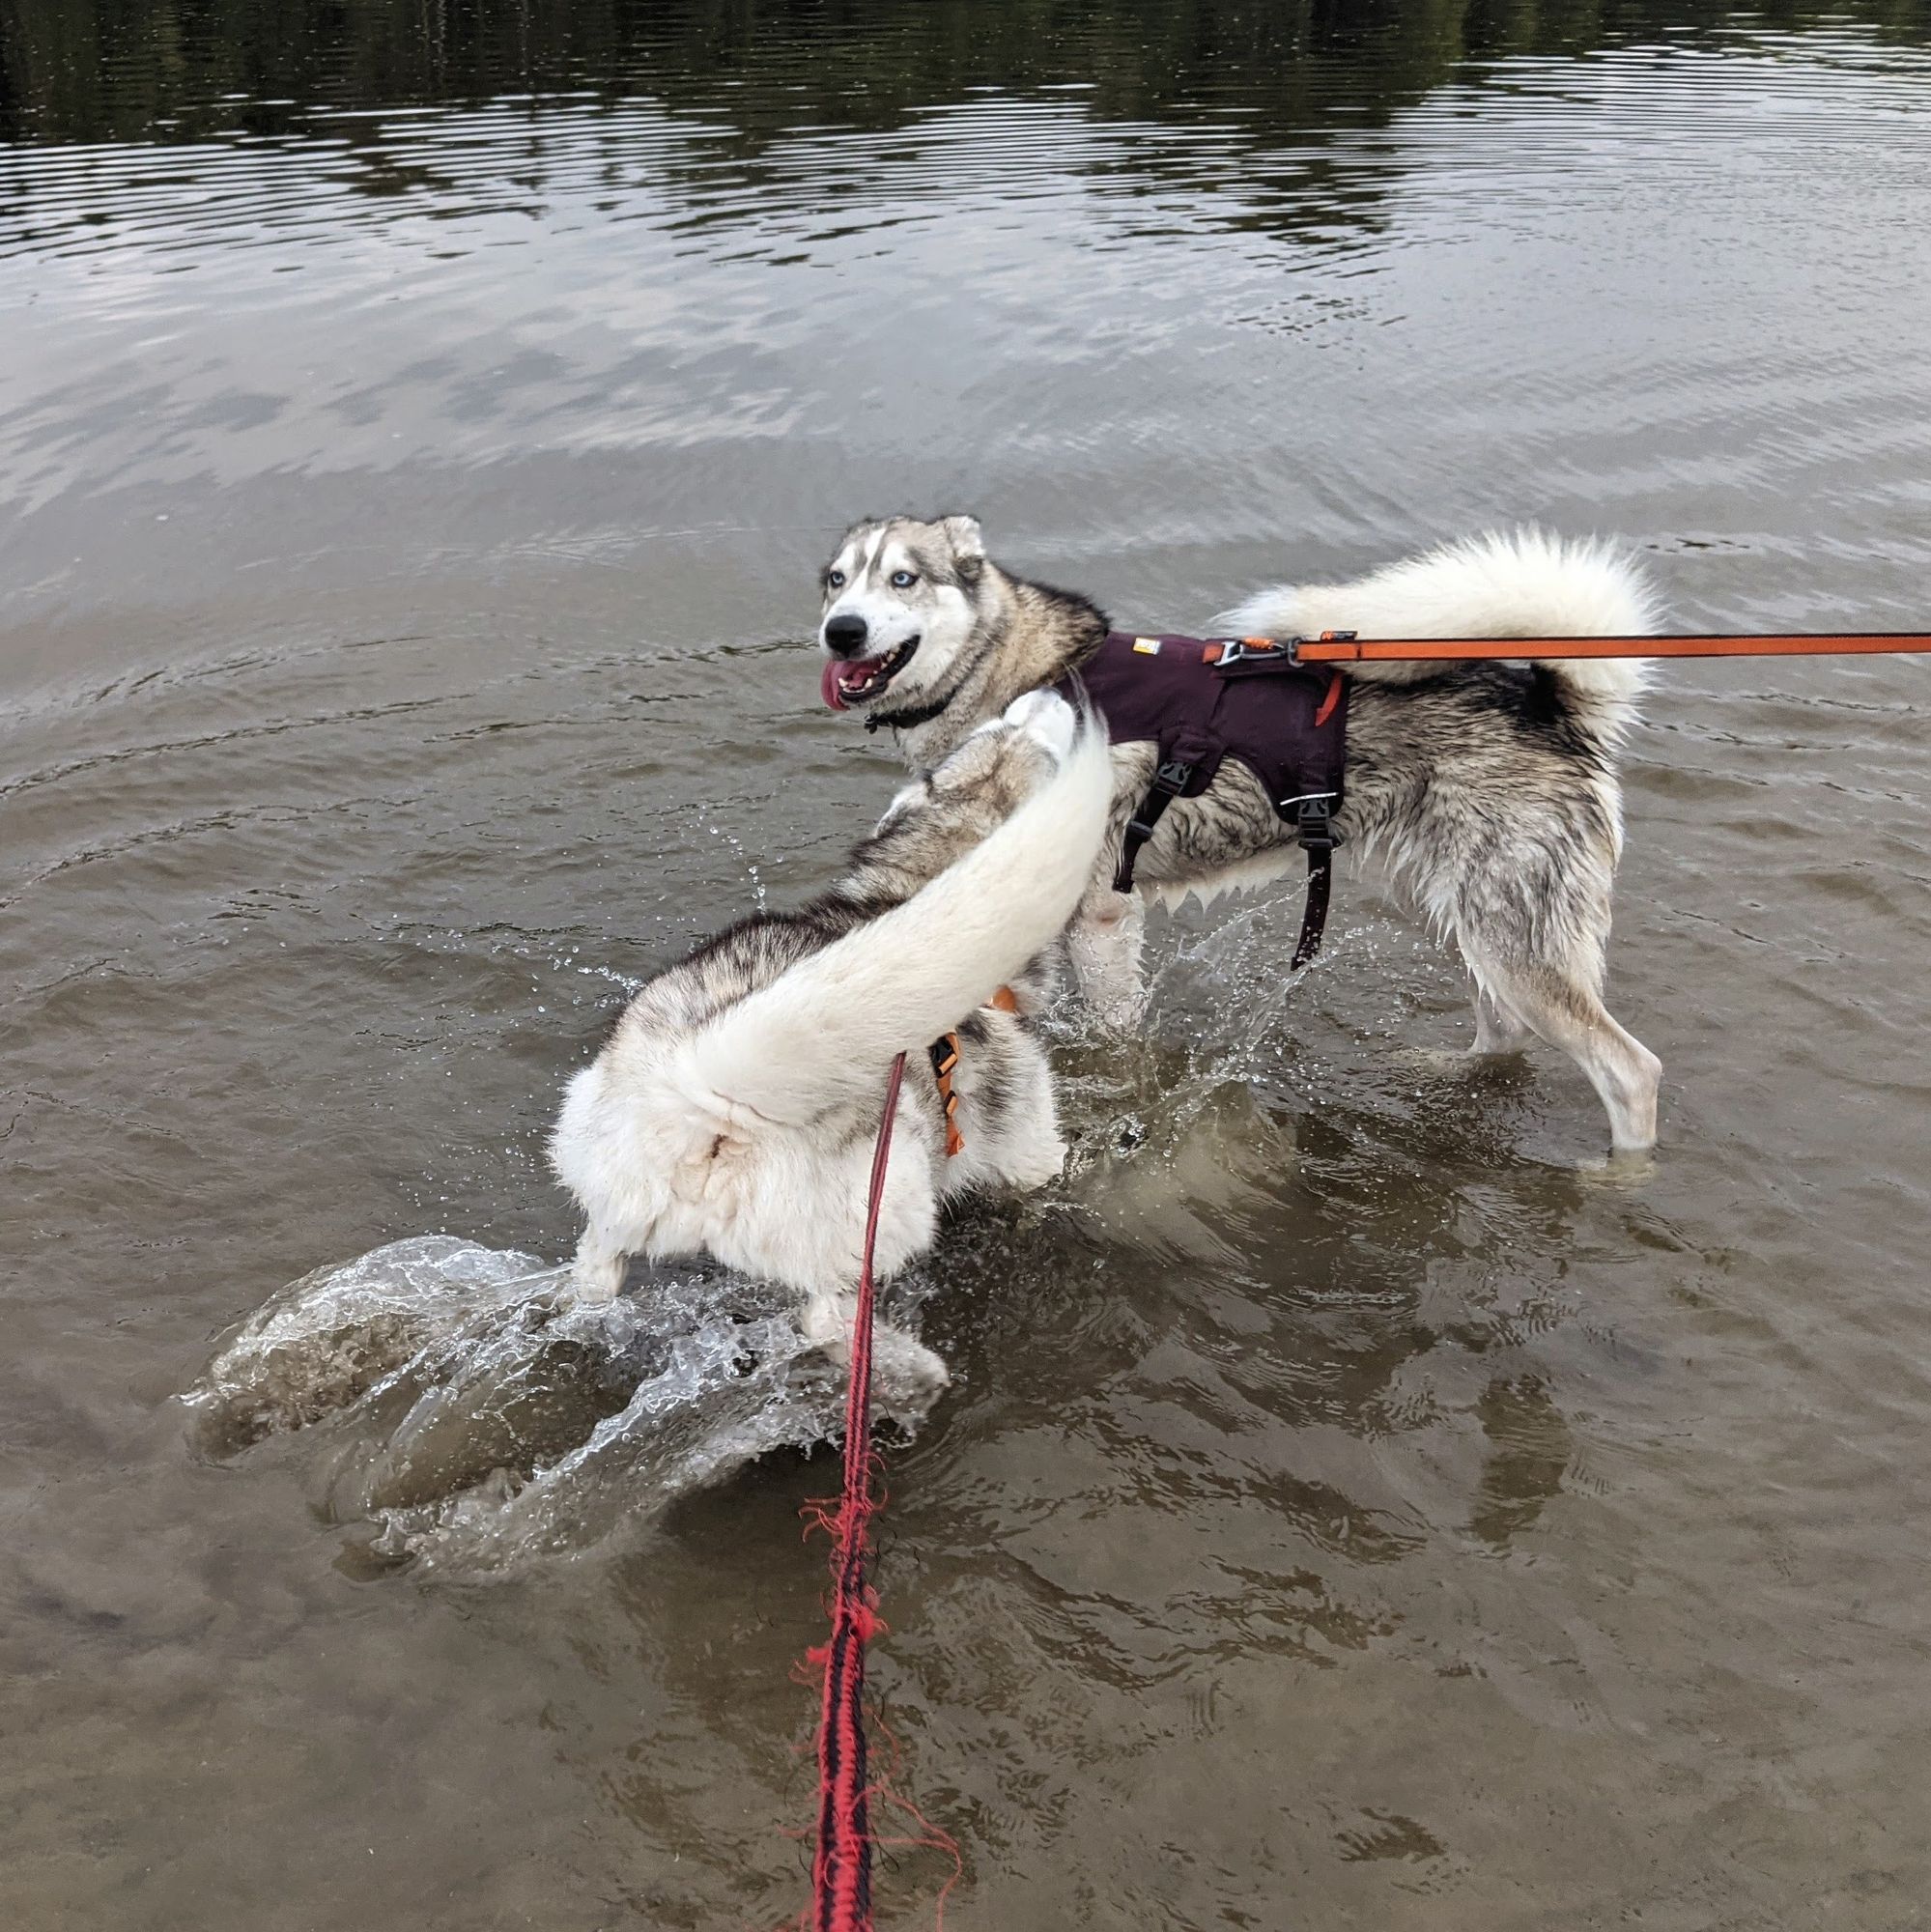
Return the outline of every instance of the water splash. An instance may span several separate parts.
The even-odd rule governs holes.
[[[573,1304],[563,1293],[568,1271],[528,1254],[489,1248],[443,1235],[403,1239],[291,1283],[236,1331],[185,1398],[200,1453],[227,1461],[270,1438],[311,1430],[322,1444],[322,1512],[333,1521],[366,1526],[372,1558],[479,1574],[585,1548],[770,1451],[834,1439],[841,1426],[842,1377],[798,1331],[793,1295],[705,1263],[654,1272],[641,1287],[607,1307]],[[903,1432],[915,1431],[930,1402],[908,1389],[884,1388],[879,1408]],[[893,1320],[905,1322],[918,1296],[894,1296]]]
[[[591,1547],[767,1453],[837,1439],[841,1428],[842,1376],[798,1332],[793,1295],[702,1261],[656,1271],[612,1305],[589,1308],[569,1300],[566,1270],[531,1254],[424,1235],[316,1271],[280,1291],[230,1336],[186,1398],[200,1453],[228,1461],[278,1437],[313,1441],[321,1513],[351,1529],[368,1559],[481,1574]],[[1065,1123],[1075,1143],[1065,1180],[1047,1199],[1074,1210],[1128,1165],[1141,1191],[1193,1139],[1254,1135],[1245,1114],[1218,1121],[1231,1097],[1280,1083],[1292,1067],[1295,985],[1279,972],[1282,939],[1297,917],[1297,895],[1287,889],[1250,900],[1205,931],[1173,934],[1153,980],[1158,1035],[1125,1043],[1099,1034],[1076,1009],[1054,1019]],[[882,1381],[880,1411],[908,1433],[923,1420],[929,1399]],[[891,1288],[888,1318],[906,1327],[930,1284],[916,1270]],[[1335,936],[1353,952],[1362,935]]]

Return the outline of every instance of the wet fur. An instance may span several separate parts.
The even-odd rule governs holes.
[[[1613,879],[1623,841],[1618,754],[1643,687],[1639,668],[1626,660],[1354,667],[1346,802],[1336,823],[1352,851],[1377,859],[1438,937],[1458,948],[1476,984],[1476,1054],[1512,1052],[1537,1036],[1562,1048],[1591,1079],[1607,1110],[1614,1148],[1633,1152],[1653,1143],[1660,1063],[1614,1020],[1602,1002]],[[976,522],[958,516],[930,523],[896,518],[855,525],[829,566],[823,615],[858,610],[880,637],[921,636],[911,663],[865,705],[868,725],[891,727],[908,762],[926,767],[1021,693],[1057,682],[1097,646],[1109,625],[1090,599],[1013,577],[987,558]],[[1346,628],[1365,638],[1643,635],[1656,629],[1657,606],[1644,579],[1610,549],[1525,530],[1445,547],[1348,583],[1264,590],[1220,620],[1221,634],[1294,637]],[[1141,894],[1172,899],[1251,887],[1299,867],[1294,837],[1246,767],[1230,758],[1206,795],[1173,804],[1135,866]],[[1069,948],[1083,989],[1115,1024],[1131,1024],[1144,999],[1138,959],[1145,903],[1110,891],[1122,835],[1152,776],[1152,746],[1117,746],[1109,833]],[[910,569],[920,578],[910,593],[891,588],[892,576]]]
[[[700,1253],[800,1292],[807,1334],[836,1350],[843,1347],[860,1261],[869,1171],[889,1066],[899,1050],[908,1054],[877,1237],[877,1275],[883,1280],[931,1245],[942,1202],[979,1187],[1037,1187],[1059,1171],[1063,1157],[1049,1067],[1032,1019],[1054,994],[1064,930],[1075,912],[1104,829],[1111,783],[1102,733],[1053,694],[1034,694],[972,734],[895,801],[832,889],[798,909],[742,920],[652,981],[627,1007],[595,1062],[573,1079],[550,1146],[554,1168],[586,1214],[574,1275],[581,1295],[605,1300],[618,1293],[629,1256]],[[955,1087],[964,1151],[947,1158],[945,1119],[925,1048],[954,1027],[962,1038]],[[881,1335],[880,1370],[943,1382],[944,1364],[907,1337]],[[1017,993],[1016,1014],[984,1007],[1002,983]]]

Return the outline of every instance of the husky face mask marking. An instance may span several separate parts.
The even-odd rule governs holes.
[[[977,595],[985,559],[979,524],[971,517],[955,516],[925,525],[902,518],[866,521],[851,527],[823,573],[823,597],[819,639],[827,660],[821,676],[821,696],[833,709],[869,708],[880,724],[919,710],[951,691],[980,622]]]

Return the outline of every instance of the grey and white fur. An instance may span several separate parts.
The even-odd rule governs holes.
[[[883,1280],[931,1245],[941,1202],[980,1187],[1036,1188],[1059,1172],[1064,1156],[1048,1063],[1033,1020],[1053,994],[1064,933],[1083,895],[1105,827],[1111,786],[1104,734],[1055,694],[1034,693],[960,737],[925,777],[900,794],[832,889],[793,912],[757,914],[728,928],[650,982],[623,1011],[596,1061],[573,1078],[551,1142],[552,1164],[587,1217],[574,1266],[578,1293],[601,1301],[617,1293],[633,1253],[660,1259],[699,1252],[800,1293],[807,1337],[838,1352],[849,1333],[873,1151],[891,1061],[909,1054],[878,1221],[876,1275]],[[954,1082],[963,1150],[947,1157],[945,1121],[926,1048],[954,1028],[962,1045]],[[914,1340],[879,1329],[880,1373],[943,1383],[944,1365]],[[1003,984],[1014,989],[1017,1012],[985,1006]]]
[[[1603,998],[1612,886],[1623,838],[1618,755],[1644,686],[1642,668],[1627,659],[1350,666],[1349,769],[1338,828],[1350,850],[1377,858],[1436,935],[1456,946],[1474,981],[1476,1055],[1514,1053],[1536,1036],[1564,1050],[1590,1079],[1607,1111],[1613,1149],[1629,1153],[1654,1144],[1660,1062],[1609,1014]],[[822,695],[836,709],[863,711],[868,728],[889,727],[914,769],[929,767],[1016,697],[1072,672],[1107,634],[1107,617],[1086,597],[1017,578],[989,559],[974,518],[864,520],[849,529],[823,572]],[[1287,639],[1347,629],[1365,639],[1641,636],[1657,628],[1658,602],[1642,574],[1604,544],[1563,540],[1530,529],[1450,544],[1346,583],[1264,589],[1217,620],[1216,634]],[[1135,865],[1139,892],[1169,900],[1248,887],[1279,876],[1294,864],[1295,837],[1246,767],[1230,758],[1207,794],[1172,805]],[[1144,901],[1111,890],[1122,836],[1152,777],[1153,746],[1127,743],[1113,749],[1113,798],[1107,835],[1070,941],[1074,966],[1088,997],[1117,1025],[1138,1018]]]

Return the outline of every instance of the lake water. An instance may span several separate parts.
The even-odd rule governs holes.
[[[825,1391],[754,1292],[687,1271],[602,1328],[543,1329],[529,1282],[575,1236],[540,1153],[558,1091],[632,984],[717,924],[812,889],[897,784],[887,751],[816,706],[813,571],[847,520],[874,509],[976,510],[997,556],[1096,594],[1122,623],[1184,631],[1264,581],[1360,569],[1440,537],[1526,518],[1634,545],[1687,629],[1931,627],[1931,7],[1542,4],[410,4],[134,6],[15,0],[0,13],[0,1918],[32,1931],[771,1927],[803,1904],[814,1699],[787,1672],[821,1630],[822,1545],[801,1543],[800,1504],[833,1487]],[[1661,1145],[1649,1173],[1607,1180],[1594,1095],[1552,1055],[1479,1073],[1442,1064],[1470,1035],[1462,977],[1367,879],[1344,880],[1324,963],[1288,989],[1293,896],[1161,923],[1148,1041],[1063,1048],[1077,1158],[1045,1201],[968,1212],[909,1288],[956,1385],[889,1466],[875,1683],[903,1794],[960,1843],[953,1932],[1903,1928],[1931,1924],[1931,1316],[1930,666],[1874,658],[1675,667],[1633,743],[1611,1000],[1666,1065]],[[949,1861],[900,1850],[879,1868],[883,1924],[928,1926]]]

